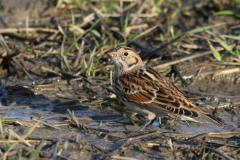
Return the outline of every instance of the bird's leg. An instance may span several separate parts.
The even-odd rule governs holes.
[[[139,130],[139,131],[143,131],[148,125],[150,127],[156,119],[157,119],[155,114],[151,113],[149,113],[148,117],[148,121],[144,123],[145,124],[141,126]]]
[[[150,123],[148,127],[151,127],[154,122],[157,118],[155,117]]]
[[[181,116],[177,115],[173,115],[176,117],[169,122],[172,123],[177,120],[180,120],[181,118]]]

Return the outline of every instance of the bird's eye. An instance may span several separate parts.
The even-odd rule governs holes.
[[[124,55],[127,56],[128,56],[128,52],[125,52]]]

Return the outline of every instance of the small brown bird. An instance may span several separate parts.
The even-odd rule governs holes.
[[[148,120],[140,129],[141,132],[146,126],[150,125],[155,121],[156,117],[161,117],[168,114],[187,115],[185,116],[199,117],[203,116],[210,120],[217,125],[222,127],[225,123],[221,119],[214,116],[202,110],[195,105],[187,98],[184,95],[177,87],[164,77],[158,72],[152,68],[144,64],[140,57],[135,50],[129,47],[121,46],[116,48],[111,52],[109,53],[115,65],[115,73],[113,79],[113,86],[117,95],[125,105],[129,108],[134,112],[142,115],[147,116]]]

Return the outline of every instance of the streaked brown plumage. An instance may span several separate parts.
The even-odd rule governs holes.
[[[142,130],[149,124],[153,122],[157,118],[155,117],[163,116],[169,113],[190,116],[194,117],[198,117],[202,116],[207,118],[219,126],[223,126],[225,123],[221,121],[221,119],[213,116],[210,114],[202,110],[195,105],[187,98],[184,95],[179,89],[168,80],[164,77],[158,72],[144,64],[139,56],[135,50],[131,48],[127,47],[116,47],[113,51],[109,53],[115,65],[115,73],[113,79],[113,86],[115,90],[117,95],[127,107],[129,107],[132,111],[148,117],[148,121],[139,129]]]

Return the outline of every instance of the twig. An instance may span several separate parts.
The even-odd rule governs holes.
[[[227,159],[228,160],[235,160],[229,156],[226,155],[208,146],[205,146],[205,148],[220,155]]]
[[[184,34],[176,38],[165,44],[164,44],[157,48],[152,51],[151,52],[146,54],[141,57],[142,59],[146,59],[152,56],[161,50],[165,48],[169,45],[176,42],[176,41],[180,41],[186,37],[187,35],[188,37],[188,34]]]
[[[116,141],[116,143],[123,141],[124,141],[131,138],[132,140],[136,140],[145,138],[157,135],[160,135],[164,132],[158,132],[160,131],[156,132],[153,132],[141,135],[137,136],[130,137],[121,139]]]
[[[216,71],[213,75],[213,77],[218,76],[222,74],[228,74],[238,72],[240,72],[240,68],[233,68],[231,69],[221,70],[217,72]]]
[[[61,71],[60,74],[68,76],[72,78],[83,78],[83,77],[76,75],[70,73],[65,71]]]
[[[31,120],[35,121],[44,125],[55,129],[60,130],[60,128],[53,125],[47,123],[40,120],[38,120],[35,118],[31,117]]]
[[[103,88],[110,92],[115,94],[116,95],[115,91],[105,86],[103,86]]]
[[[10,26],[4,19],[0,13],[0,19],[1,23],[5,26],[3,27],[10,28]],[[1,30],[2,30],[2,29],[1,28]]]
[[[188,82],[184,79],[179,71],[178,67],[175,65],[173,65],[172,68],[174,71],[179,77],[182,82],[183,85],[189,86]],[[170,58],[170,60],[173,60],[173,55],[171,50],[168,50],[168,54]],[[177,41],[181,41],[183,38],[182,36],[182,38]]]
[[[45,120],[50,119],[54,117],[62,116],[62,114],[57,114],[43,119],[41,120]]]
[[[6,29],[1,28],[0,33],[16,33],[29,31],[30,32],[35,32],[39,31],[44,32],[49,32],[58,33],[58,30],[49,28],[44,28],[38,27],[40,28],[4,28]]]
[[[0,55],[0,58],[3,58],[4,60],[5,61],[10,59],[18,55],[19,53],[20,55],[20,51],[17,50],[15,53],[10,54],[6,56],[2,55]]]
[[[208,40],[214,42],[219,43],[219,41],[212,39],[204,37],[199,35],[193,34],[188,34],[191,36],[203,39]]]
[[[57,154],[57,150],[59,145],[59,141],[57,141],[53,152],[51,156],[51,158],[55,158]]]
[[[39,83],[31,77],[31,76],[23,66],[14,58],[13,59],[13,60],[24,72],[29,78],[31,80],[37,82],[35,83],[39,85]]]
[[[113,151],[105,155],[105,159],[110,158],[112,157],[110,156],[115,156],[113,155],[117,154],[122,151],[124,147],[128,146],[132,141],[132,139],[130,138],[128,139],[127,140],[127,141],[120,146],[120,147]]]
[[[137,160],[139,159],[128,157],[124,157],[113,155],[115,156],[111,156],[112,159],[125,160]]]
[[[3,37],[1,33],[0,36],[0,41],[2,45],[9,55],[10,51],[10,50]]]
[[[69,117],[70,116],[72,121],[76,124],[79,129],[89,130],[88,129],[84,124],[79,124],[79,123],[75,115],[74,116],[74,111],[70,111],[68,108],[67,111],[69,113]]]
[[[203,68],[202,66],[198,71],[193,81],[189,86],[193,86],[195,82],[200,74]]]
[[[184,79],[179,71],[178,67],[175,65],[173,65],[173,69],[175,72],[179,77],[182,82],[182,84],[188,86],[189,85],[187,81]]]

